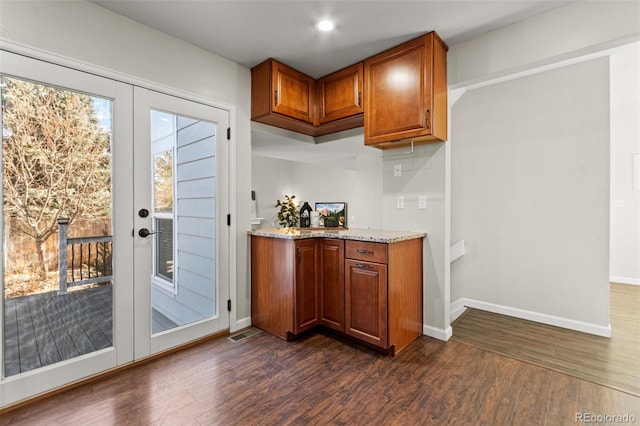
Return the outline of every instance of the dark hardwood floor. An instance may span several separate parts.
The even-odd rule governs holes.
[[[0,425],[183,425],[190,424],[221,425],[479,425],[573,425],[580,416],[634,416],[636,423],[640,423],[640,398],[600,385],[456,341],[443,342],[423,336],[409,346],[396,357],[385,356],[358,345],[343,342],[319,332],[298,341],[288,343],[267,333],[260,333],[235,342],[227,338],[219,338],[130,369],[113,376],[1,414]]]
[[[633,394],[640,397],[640,286],[612,283],[610,289],[610,318],[612,330],[612,338],[606,338],[474,309],[469,310],[453,324],[453,339],[514,358],[536,364]]]

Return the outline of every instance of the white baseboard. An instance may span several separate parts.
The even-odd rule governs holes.
[[[235,323],[236,324],[230,324],[230,332],[232,333],[239,330],[250,327],[252,323],[251,322],[251,317],[244,317],[246,318],[237,319]]]
[[[423,324],[423,334],[443,341],[447,341],[451,338],[452,334],[452,328],[448,325],[447,329],[438,328],[426,325]]]
[[[559,327],[587,333],[603,337],[611,337],[611,325],[603,326],[565,318],[510,307],[466,298],[460,298],[450,305],[452,314],[455,310],[460,310],[459,306],[478,309],[495,313],[532,321]]]
[[[615,276],[610,276],[610,282],[625,284],[640,285],[640,279],[634,278]]]
[[[463,300],[462,298],[457,300],[450,305],[450,320],[451,324],[454,321],[464,313],[467,309],[464,304],[464,298]]]

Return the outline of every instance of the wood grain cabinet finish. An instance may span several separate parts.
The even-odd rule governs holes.
[[[321,90],[317,90],[318,82],[311,77],[273,59],[269,59],[252,68],[252,101],[251,120],[312,136],[318,136],[363,126],[364,120],[361,106],[358,112],[354,112],[353,104],[357,104],[358,95],[355,91],[361,91],[363,86],[362,79],[362,63],[355,65],[356,76],[352,75],[351,67],[321,79]],[[322,103],[322,118],[319,119],[318,93],[324,96]]]
[[[402,145],[409,142],[420,143],[443,141],[447,139],[447,112],[446,55],[448,48],[434,31],[425,35],[369,58],[364,61],[365,98],[364,119],[365,144],[384,149],[398,147],[398,140]]]
[[[346,257],[352,259],[387,264],[387,258],[388,244],[375,242],[353,241],[346,241]]]
[[[306,134],[312,134],[315,130],[314,124],[316,103],[316,83],[314,79],[292,68],[273,59],[269,59],[252,68],[252,105],[251,116],[252,120]]]
[[[316,240],[291,240],[252,236],[251,241],[252,289],[251,301],[252,324],[279,337],[289,340],[295,335],[318,325],[318,244]]]
[[[363,63],[361,62],[354,65],[324,77],[317,81],[318,119],[318,124],[324,124],[329,122],[363,114],[362,98],[363,78]]]
[[[320,253],[320,316],[319,320],[320,324],[341,332],[345,331],[344,319],[345,311],[344,283],[345,279],[345,266],[344,253],[345,241],[333,239],[319,239]]]
[[[310,239],[295,241],[296,258],[294,292],[294,313],[295,321],[293,330],[294,334],[299,334],[317,325],[318,324],[319,310],[318,296],[319,286],[319,273],[318,269],[319,261],[318,241]]]
[[[387,265],[348,259],[345,262],[346,273],[345,286],[345,305],[346,333],[363,341],[385,349],[388,347],[387,320]]]
[[[316,87],[314,79],[296,70],[274,60],[272,64],[273,111],[282,115],[310,123],[314,122],[315,96]]]
[[[390,243],[382,243],[322,238],[296,240],[251,236],[252,292],[252,325],[289,341],[296,335],[320,325],[330,328],[367,344],[393,354],[397,353],[422,334],[422,238]]]
[[[422,334],[422,251],[422,238],[386,244],[361,241],[346,241],[345,260],[346,277],[345,282],[346,305],[345,324],[346,333],[372,345],[397,353]]]

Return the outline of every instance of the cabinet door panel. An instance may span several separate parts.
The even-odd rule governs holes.
[[[447,115],[446,58],[447,47],[434,32],[433,32],[374,56],[364,61],[365,97],[364,119],[365,129],[365,144],[384,149],[406,145],[409,140],[419,143],[447,140],[446,126]]]
[[[315,80],[308,76],[284,65],[274,61],[273,69],[274,104],[273,111],[287,116],[308,122],[313,124],[313,120],[315,101]]]
[[[344,240],[335,240],[327,239],[320,242],[320,271],[321,275],[320,290],[320,323],[331,328],[344,332]]]
[[[355,65],[322,78],[318,82],[319,122],[321,124],[363,113],[362,102],[363,63],[359,63]]]
[[[387,269],[385,265],[347,259],[345,263],[346,272],[345,285],[345,332],[364,341],[384,348],[388,348],[387,323]]]
[[[296,251],[295,296],[294,314],[295,318],[295,328],[294,333],[297,334],[318,324],[318,275],[317,271],[318,261],[318,256],[317,241],[314,239],[310,240],[304,240],[296,242]]]

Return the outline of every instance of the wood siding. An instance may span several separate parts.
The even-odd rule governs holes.
[[[177,254],[175,261],[177,292],[175,296],[165,291],[155,288],[153,296],[154,307],[179,325],[199,320],[216,314],[215,269],[215,235],[216,231],[215,212],[216,201],[215,184],[215,148],[215,124],[179,117],[176,142],[176,188],[175,203],[177,226],[176,238]]]

